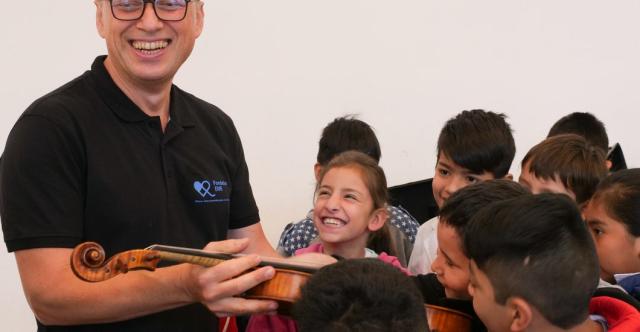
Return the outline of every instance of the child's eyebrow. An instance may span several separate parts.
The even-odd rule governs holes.
[[[587,219],[589,220],[585,220],[588,225],[593,226],[598,226],[605,225],[605,223],[600,220],[596,219]]]

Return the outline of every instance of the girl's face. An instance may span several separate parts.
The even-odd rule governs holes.
[[[362,248],[363,253],[369,233],[377,230],[383,226],[385,221],[383,208],[374,211],[373,200],[363,178],[360,169],[353,167],[337,167],[329,170],[321,181],[321,184],[317,190],[313,215],[313,220],[321,239],[325,243],[331,243],[334,247],[338,245],[345,248]]]
[[[468,291],[468,287],[470,275],[469,268],[469,260],[462,251],[462,241],[454,227],[448,225],[440,222],[437,229],[438,249],[438,255],[431,265],[431,269],[435,272],[438,280],[444,287],[447,298],[466,299],[471,299]]]
[[[621,222],[610,217],[607,213],[602,203],[597,200],[591,200],[583,211],[584,220],[585,219],[594,239],[599,260],[601,272],[601,278],[607,281],[613,281],[613,274],[640,272],[640,238],[637,238],[628,232],[627,227]]]

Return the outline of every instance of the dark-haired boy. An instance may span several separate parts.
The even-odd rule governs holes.
[[[475,213],[490,203],[529,194],[527,190],[514,181],[503,179],[485,181],[475,185],[466,187],[453,194],[444,204],[440,213],[440,220],[437,227],[438,254],[431,267],[434,273],[419,275],[414,277],[426,303],[454,309],[468,314],[475,317],[473,331],[483,331],[484,329],[473,310],[470,296],[468,292],[469,276],[469,259],[463,245],[466,226]]]
[[[579,331],[583,332],[608,331],[638,331],[640,327],[640,313],[630,305],[619,300],[605,296],[593,297],[599,278],[598,262],[593,241],[574,202],[565,195],[555,194],[525,195],[488,205],[475,215],[467,227],[464,245],[471,259],[470,269],[471,277],[469,288],[475,311],[490,331]]]
[[[585,138],[574,134],[565,134],[550,137],[533,147],[525,156],[522,161],[522,170],[518,181],[523,185],[528,188],[535,194],[546,192],[567,194],[580,205],[587,201],[593,194],[597,185],[608,173],[605,163],[604,152],[587,142]]]
[[[515,145],[510,126],[505,120],[506,115],[477,109],[469,111],[463,111],[446,122],[439,135],[437,146],[437,161],[432,184],[433,195],[438,207],[442,208],[444,202],[456,191],[471,184],[487,180],[510,177],[509,170],[515,154]],[[437,244],[436,231],[439,217],[435,217],[420,226],[409,262],[408,268],[412,274],[425,274],[431,272],[430,266],[437,255]]]
[[[318,148],[317,161],[314,167],[314,173],[317,180],[323,167],[327,165],[331,159],[342,152],[353,150],[359,151],[368,155],[378,162],[382,156],[378,140],[372,128],[365,122],[350,116],[346,116],[335,119],[323,129]],[[413,247],[413,243],[419,224],[410,214],[401,208],[389,205],[388,209],[389,217],[389,229],[392,240],[393,253],[404,267],[406,266]],[[308,247],[310,243],[318,237],[318,233],[313,223],[310,212],[303,220],[287,225],[281,235],[278,244],[277,251],[284,256],[292,256],[296,250]]]
[[[396,268],[379,260],[366,258],[343,260],[331,265],[326,266],[316,272],[301,289],[301,298],[294,304],[293,315],[301,331],[359,331],[366,332],[399,331],[429,331],[422,299],[411,279]]]

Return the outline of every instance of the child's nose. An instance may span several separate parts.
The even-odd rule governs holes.
[[[455,176],[454,176],[445,187],[445,191],[448,195],[449,196],[453,194],[460,189],[465,186],[465,183],[463,179],[459,177]]]
[[[338,195],[331,195],[327,201],[326,206],[330,211],[337,211],[339,208],[340,204],[340,200]]]

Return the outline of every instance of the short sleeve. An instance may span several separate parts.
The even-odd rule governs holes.
[[[9,135],[0,164],[0,212],[5,242],[9,251],[40,247],[72,247],[82,239],[83,227],[83,161],[81,143],[63,124],[40,115],[25,114],[18,121]]]

